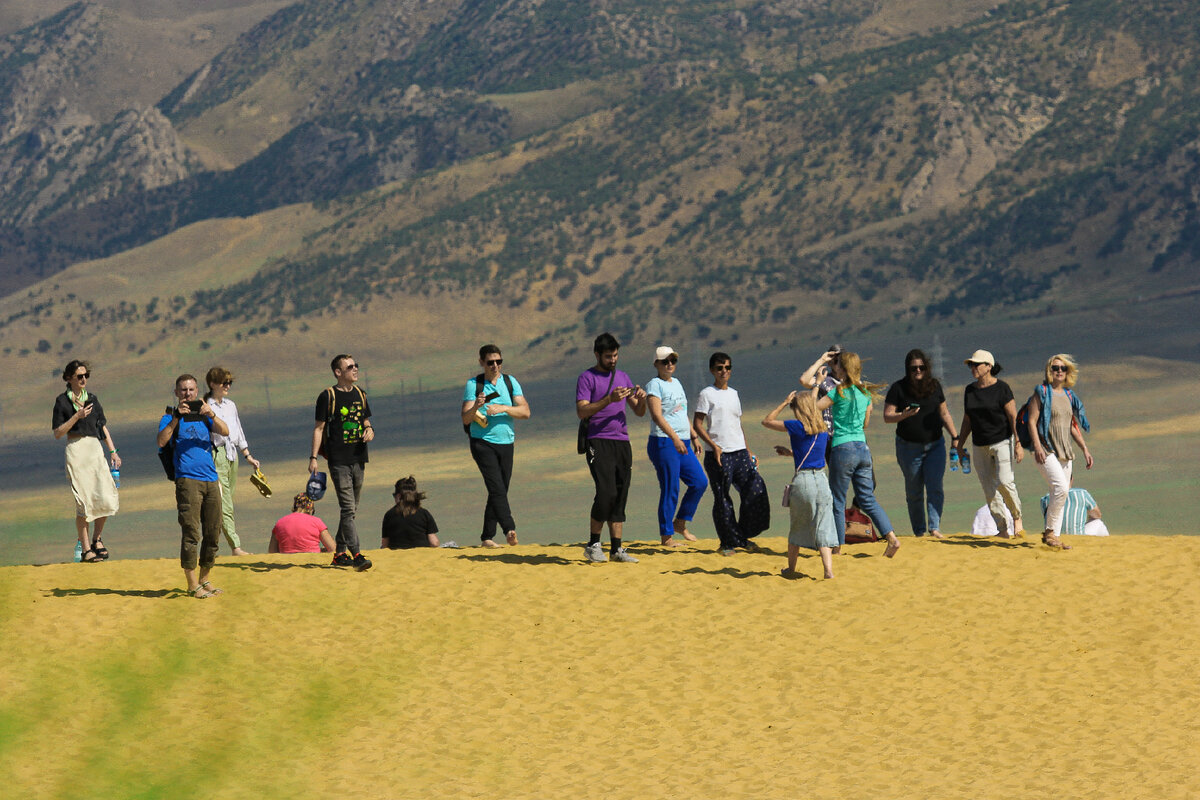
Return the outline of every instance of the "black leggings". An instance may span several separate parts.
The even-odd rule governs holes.
[[[505,533],[516,529],[507,495],[512,473],[514,448],[513,444],[495,444],[482,439],[470,438],[470,450],[483,478],[488,493],[481,536],[481,540],[494,539],[498,524]]]

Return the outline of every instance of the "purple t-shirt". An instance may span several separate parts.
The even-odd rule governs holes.
[[[621,370],[615,370],[615,375],[599,371],[595,366],[581,373],[577,383],[577,399],[590,403],[597,401],[615,389],[623,387],[631,389],[635,387],[630,377]],[[626,416],[627,401],[607,405],[595,413],[588,421],[588,438],[629,441]],[[609,389],[610,378],[613,383]]]

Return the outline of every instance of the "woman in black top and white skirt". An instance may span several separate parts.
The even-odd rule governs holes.
[[[117,513],[119,504],[117,490],[106,454],[111,460],[111,469],[120,469],[121,460],[108,429],[105,414],[97,396],[88,392],[87,385],[90,375],[90,366],[86,361],[72,360],[65,368],[62,376],[67,385],[67,390],[56,398],[52,416],[52,427],[56,440],[67,436],[66,455],[66,469],[76,504],[76,529],[82,552],[81,561],[90,562],[108,559],[109,554],[101,538],[107,518]],[[93,526],[89,536],[89,523]]]

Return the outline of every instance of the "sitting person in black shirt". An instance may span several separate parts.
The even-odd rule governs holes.
[[[420,505],[426,494],[418,491],[415,477],[411,476],[396,481],[394,494],[395,506],[386,513],[382,522],[382,535],[381,548],[406,549],[418,547],[439,547],[438,530],[435,520],[429,512]]]

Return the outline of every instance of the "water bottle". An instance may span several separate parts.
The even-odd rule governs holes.
[[[120,488],[120,472],[119,468],[113,467],[111,470],[111,474],[115,484],[115,488]]]
[[[960,461],[963,475],[967,475],[971,473],[971,459],[970,454],[964,453]]]
[[[82,562],[82,543],[78,539],[75,546],[74,555],[74,562]]]
[[[952,473],[958,471],[958,454],[955,448],[951,447],[949,458],[950,463],[949,468]]]

